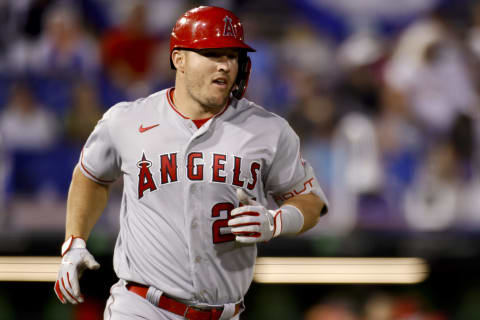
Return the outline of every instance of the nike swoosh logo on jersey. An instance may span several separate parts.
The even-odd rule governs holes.
[[[159,124],[151,125],[153,126],[143,127],[143,124],[141,124],[139,128],[139,132],[142,133],[154,128],[158,126],[159,126]]]

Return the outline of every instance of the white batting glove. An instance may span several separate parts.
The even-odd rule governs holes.
[[[76,304],[84,302],[84,298],[80,291],[79,280],[84,270],[87,268],[93,270],[99,269],[100,265],[89,252],[86,248],[86,242],[81,238],[71,236],[62,246],[62,256],[63,256],[54,289],[56,294],[60,301],[64,304],[68,301],[73,304]]]
[[[237,242],[250,244],[252,243],[265,242],[284,233],[294,234],[299,232],[303,226],[303,214],[296,208],[292,206],[285,206],[277,210],[269,210],[249,197],[242,189],[237,189],[237,198],[243,206],[236,208],[231,211],[231,218],[228,222],[228,226],[232,227],[231,231],[236,237]]]

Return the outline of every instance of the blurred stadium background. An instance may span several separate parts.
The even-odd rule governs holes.
[[[303,156],[313,165],[331,203],[331,211],[315,229],[295,239],[279,239],[259,247],[259,257],[350,258],[413,258],[414,264],[427,266],[420,277],[408,284],[364,283],[349,284],[335,279],[327,283],[307,283],[318,279],[310,273],[299,283],[270,284],[257,277],[246,297],[247,309],[241,319],[368,320],[407,319],[480,319],[480,168],[479,158],[480,116],[480,2],[473,0],[240,0],[234,1],[138,0],[0,0],[0,153],[0,278],[0,319],[100,319],[110,286],[116,281],[112,269],[112,251],[118,226],[117,217],[121,185],[115,185],[109,205],[89,240],[89,246],[103,267],[98,272],[87,272],[81,282],[88,302],[75,308],[57,302],[51,282],[13,281],[12,274],[23,272],[30,262],[21,257],[58,256],[65,222],[65,201],[71,174],[85,139],[103,112],[117,101],[132,100],[173,84],[173,75],[168,62],[169,33],[177,17],[186,10],[201,4],[219,5],[235,11],[244,23],[247,42],[258,50],[252,56],[253,66],[247,97],[288,119],[303,141]],[[338,275],[351,260],[329,260],[334,267],[325,272]],[[387,274],[388,265],[367,269],[374,274]],[[42,260],[31,271],[42,273],[49,260]],[[362,273],[360,264],[347,272]]]

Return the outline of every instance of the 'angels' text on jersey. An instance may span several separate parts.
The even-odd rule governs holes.
[[[185,176],[191,181],[204,181],[204,176],[205,164],[211,163],[209,170],[211,170],[211,182],[223,183],[227,183],[227,176],[230,172],[226,173],[225,164],[228,162],[233,162],[232,179],[228,182],[236,186],[253,190],[258,180],[258,173],[261,167],[260,163],[253,161],[249,164],[250,170],[248,179],[241,178],[242,172],[241,173],[242,161],[246,161],[237,155],[230,156],[220,153],[209,154],[208,159],[205,159],[203,152],[190,152],[187,156]],[[159,182],[161,185],[178,181],[178,172],[177,153],[161,154],[159,159],[160,181],[155,182],[154,178],[151,171],[152,163],[143,152],[141,160],[136,164],[139,169],[138,180],[138,199],[141,199],[147,190],[151,192],[156,191]]]

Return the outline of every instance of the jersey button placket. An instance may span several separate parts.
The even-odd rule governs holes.
[[[192,121],[193,120],[188,119],[187,121],[186,119],[186,126],[189,131],[193,136],[197,130],[196,127]]]
[[[191,258],[190,258],[192,277],[194,280],[199,274],[203,260],[201,248],[203,248],[201,231],[201,226],[202,199],[201,195],[202,191],[201,181],[191,181],[187,178],[186,180],[185,191],[188,198],[186,208],[185,217],[187,221],[186,228],[190,231],[189,243]],[[192,130],[192,134],[184,150],[184,159],[187,159],[190,152],[194,152],[196,143],[195,139],[198,135],[198,131],[196,127]],[[183,165],[188,165],[185,161]]]

